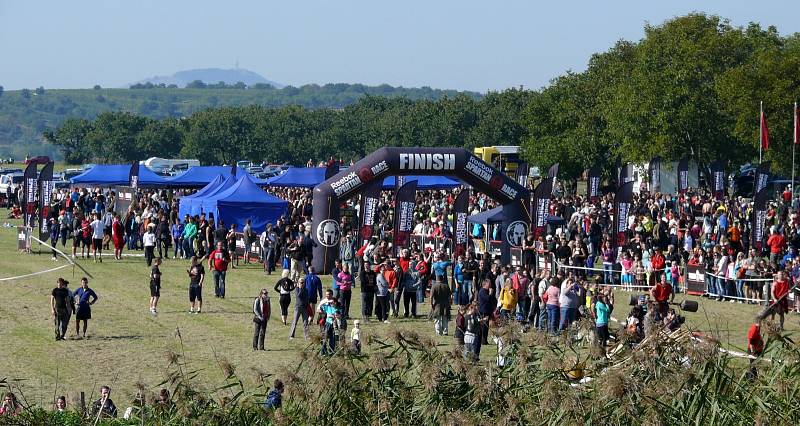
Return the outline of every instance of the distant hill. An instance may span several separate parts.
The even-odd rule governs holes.
[[[59,159],[61,154],[55,147],[43,141],[42,134],[45,130],[57,128],[65,119],[72,117],[90,119],[105,111],[126,111],[156,118],[172,117],[177,118],[188,116],[197,111],[215,107],[249,105],[255,104],[271,107],[278,107],[294,104],[312,109],[323,108],[342,108],[367,95],[391,97],[402,97],[412,100],[436,100],[446,96],[453,97],[461,93],[474,98],[481,98],[480,93],[433,89],[429,87],[415,88],[392,87],[388,85],[370,86],[359,84],[345,84],[305,85],[300,87],[286,86],[280,89],[264,84],[251,88],[218,87],[196,88],[181,88],[153,87],[152,83],[145,88],[133,89],[103,89],[98,86],[94,89],[28,89],[0,92],[0,157],[22,158],[26,155],[48,155]]]
[[[285,85],[267,79],[259,74],[255,72],[240,68],[232,69],[207,68],[179,71],[170,76],[157,76],[146,79],[136,83],[142,84],[149,83],[156,85],[164,84],[168,86],[173,84],[181,88],[194,81],[198,80],[208,84],[215,84],[221,82],[232,85],[238,82],[244,83],[248,86],[253,86],[257,84],[269,84],[276,88],[281,88]]]

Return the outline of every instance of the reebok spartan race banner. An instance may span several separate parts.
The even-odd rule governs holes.
[[[362,195],[362,199],[360,209],[360,217],[361,221],[360,234],[362,241],[362,245],[371,239],[373,235],[375,225],[377,221],[378,209],[378,205],[380,200],[382,185],[382,180],[375,180],[367,186]]]
[[[23,189],[22,193],[23,197],[21,205],[23,212],[23,222],[24,226],[34,226],[31,220],[35,216],[38,187],[38,183],[36,165],[33,161],[27,165],[24,171],[23,180]]]
[[[460,256],[465,254],[467,249],[469,234],[468,229],[467,218],[469,210],[469,202],[470,190],[466,189],[462,189],[455,201],[453,206],[454,208],[454,231],[453,235],[454,241],[454,259],[456,259]]]
[[[649,193],[657,193],[661,191],[661,157],[657,156],[650,161],[648,166],[649,184]]]
[[[395,255],[399,255],[399,250],[403,248],[407,248],[410,242],[410,236],[414,227],[414,210],[416,206],[416,197],[417,181],[415,180],[406,183],[397,191],[395,196],[394,223],[393,242]]]
[[[543,179],[537,186],[534,192],[531,205],[532,225],[534,236],[538,241],[539,237],[544,235],[546,226],[546,221],[549,214],[549,208],[551,197],[553,181],[552,179]]]
[[[631,213],[633,198],[633,182],[628,182],[618,189],[616,193],[614,203],[613,232],[612,245],[615,249],[624,246],[627,242],[626,234],[628,219]]]
[[[761,252],[763,247],[763,243],[765,239],[765,224],[767,212],[767,189],[763,189],[757,193],[754,198],[753,208],[751,212],[751,247],[756,249],[757,253]]]
[[[685,157],[681,159],[678,165],[678,192],[682,194],[688,190],[689,182],[689,157]]]
[[[590,201],[594,202],[600,195],[601,169],[599,165],[595,165],[590,169],[588,173],[587,186],[587,197]]]
[[[368,155],[315,187],[313,193],[313,232],[317,245],[314,249],[313,262],[318,272],[325,273],[330,271],[338,254],[338,239],[326,238],[325,242],[335,241],[331,244],[321,244],[319,240],[321,226],[329,233],[337,233],[341,213],[339,206],[342,202],[364,191],[372,181],[380,181],[389,176],[421,175],[426,176],[447,176],[458,178],[478,192],[486,194],[503,207],[504,220],[501,225],[503,230],[513,229],[525,233],[530,219],[527,210],[530,198],[530,192],[513,179],[497,170],[462,148],[383,147]],[[510,262],[510,242],[505,237],[501,246],[501,258],[505,262]],[[504,237],[510,233],[504,232]]]
[[[139,175],[140,165],[138,161],[134,161],[131,166],[129,174],[129,186],[134,189],[138,189]],[[235,167],[233,171],[235,174]]]
[[[721,200],[724,196],[725,191],[725,187],[724,166],[720,160],[716,160],[710,165],[711,181],[711,190],[714,196],[717,200]]]
[[[51,161],[46,164],[40,173],[38,181],[39,189],[39,216],[38,221],[39,235],[39,239],[43,240],[47,240],[50,235],[49,222],[51,198],[55,187],[55,183],[53,180],[53,173],[54,163]]]
[[[753,185],[753,191],[754,197],[766,187],[770,178],[770,161],[765,161],[758,166],[755,172],[754,180]]]

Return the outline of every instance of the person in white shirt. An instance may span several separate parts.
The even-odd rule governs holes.
[[[155,223],[149,223],[147,229],[147,230],[143,236],[143,242],[145,254],[145,259],[148,267],[150,267],[152,263],[154,256],[154,251],[156,240],[156,236],[154,232],[155,227]]]
[[[351,331],[352,349],[353,353],[357,355],[361,353],[360,331],[360,321],[355,319],[354,323],[354,327]]]
[[[93,220],[90,224],[92,232],[92,244],[94,261],[98,263],[98,253],[99,255],[99,261],[102,262],[102,246],[104,234],[104,229],[105,227],[103,221],[99,217],[99,213],[93,213],[92,216]]]

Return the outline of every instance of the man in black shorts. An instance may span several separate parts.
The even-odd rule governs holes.
[[[159,257],[154,260],[154,265],[151,270],[150,281],[150,310],[151,314],[156,315],[157,313],[157,307],[158,301],[160,297],[161,279],[161,272],[159,267],[161,264],[163,258]]]
[[[203,266],[201,262],[199,262],[197,256],[193,256],[191,260],[191,265],[187,272],[190,278],[189,292],[190,308],[190,313],[200,314],[202,307],[202,285],[204,280],[205,274]]]

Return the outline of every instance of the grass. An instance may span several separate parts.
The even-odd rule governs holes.
[[[213,283],[209,276],[204,287],[205,304],[201,315],[189,315],[186,272],[187,260],[166,260],[163,265],[163,285],[158,317],[148,313],[148,270],[142,257],[127,257],[119,263],[107,257],[102,264],[78,260],[94,277],[89,283],[101,298],[93,307],[88,339],[55,342],[49,308],[49,296],[57,277],[62,276],[70,281],[70,288],[75,289],[84,273],[71,267],[41,275],[1,283],[4,301],[0,305],[0,360],[0,379],[16,380],[28,401],[51,407],[53,394],[68,395],[69,402],[77,392],[85,391],[88,398],[102,383],[112,386],[116,403],[123,407],[130,403],[138,382],[153,386],[167,379],[169,366],[166,351],[182,351],[191,368],[200,371],[198,381],[209,389],[226,384],[226,374],[220,364],[232,364],[247,387],[256,385],[259,379],[256,370],[272,374],[300,363],[302,350],[319,351],[318,344],[304,341],[301,329],[295,341],[288,340],[289,327],[281,325],[277,294],[271,289],[279,276],[265,276],[258,265],[242,266],[228,274],[227,299],[213,298]],[[743,350],[747,328],[758,310],[756,306],[701,300],[699,312],[686,315],[688,327],[716,336],[726,347]],[[54,263],[45,249],[41,255],[18,254],[14,229],[1,228],[0,233],[0,267],[3,277],[22,275],[64,264],[64,259]],[[371,336],[388,340],[397,328],[430,337],[442,351],[449,351],[454,338],[434,336],[433,324],[424,319],[407,320],[390,318],[391,324],[362,323],[364,342]],[[251,348],[252,328],[252,299],[262,287],[269,288],[274,313],[267,329],[267,352],[253,352]],[[628,313],[627,294],[619,293],[614,316],[621,320]],[[356,288],[351,313],[360,314],[360,296]],[[787,318],[787,330],[799,331],[797,316]],[[490,363],[496,352],[490,346],[482,354],[482,360]],[[70,325],[70,338],[74,333],[74,318]],[[331,283],[326,276],[323,280],[326,289]],[[318,334],[318,328],[312,325],[311,334]],[[422,307],[419,313],[426,314],[429,308]]]

